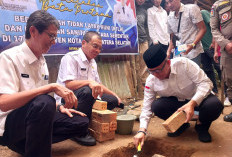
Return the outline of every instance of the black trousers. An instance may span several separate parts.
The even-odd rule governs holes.
[[[89,86],[85,86],[83,87],[78,89],[74,91],[74,93],[76,96],[78,100],[78,103],[77,110],[82,112],[86,114],[90,119],[91,117],[93,104],[94,104],[96,100],[92,95],[92,90]],[[107,102],[107,109],[110,110],[114,109],[118,104],[118,100],[115,96],[108,94],[103,94],[101,98],[102,100]],[[62,98],[62,102],[64,103],[64,101]]]
[[[199,111],[199,119],[201,123],[209,124],[210,123],[215,120],[219,117],[221,113],[223,108],[224,108],[222,104],[218,98],[215,95],[211,94],[206,98],[205,98],[199,106],[200,107],[196,107],[195,110]],[[164,120],[168,119],[177,109],[186,104],[189,101],[177,101],[179,100],[175,97],[162,97],[152,102],[152,112],[156,113],[155,114],[155,115]]]
[[[89,121],[87,117],[82,117],[78,115],[74,114],[73,118],[68,117],[67,115],[62,113],[56,112],[56,106],[55,99],[48,95],[41,95],[36,97],[31,101],[24,106],[13,111],[7,116],[5,127],[5,131],[3,135],[2,140],[3,144],[7,146],[12,150],[26,157],[51,157],[51,144],[58,142],[77,136],[82,136],[87,134],[88,125]]]
[[[204,50],[204,53],[201,54],[201,60],[202,68],[206,74],[212,82],[214,87],[213,88],[213,92],[218,93],[217,85],[216,80],[215,74],[214,71],[214,67],[217,71],[221,71],[220,70],[220,67],[217,66],[220,66],[216,64],[213,59],[214,49],[207,49],[209,50]],[[221,73],[220,72],[217,74],[221,75]]]

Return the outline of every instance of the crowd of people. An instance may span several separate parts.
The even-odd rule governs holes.
[[[164,7],[161,0],[152,0],[154,6],[151,6],[143,0],[136,0],[136,11],[139,41],[139,54],[140,81],[144,86],[144,101],[140,119],[140,127],[138,133],[133,137],[136,148],[139,144],[143,146],[150,119],[153,113],[158,117],[165,120],[175,112],[186,112],[186,121],[175,133],[166,133],[170,137],[180,136],[189,126],[195,110],[200,114],[196,121],[195,129],[201,142],[211,142],[212,138],[209,132],[210,125],[220,116],[224,106],[217,96],[218,91],[213,66],[218,68],[218,73],[225,81],[228,100],[232,102],[232,72],[231,67],[232,61],[232,21],[231,12],[232,0],[219,0],[212,6],[211,13],[205,10],[201,10],[196,4],[184,4],[179,0],[166,0]],[[98,72],[96,63],[94,59],[102,50],[102,38],[96,31],[89,31],[83,36],[82,45],[79,50],[67,53],[62,58],[56,83],[48,83],[49,74],[46,62],[43,56],[55,42],[60,25],[57,19],[47,11],[39,10],[32,13],[27,20],[25,40],[22,44],[1,52],[0,57],[1,72],[0,93],[0,143],[26,157],[51,157],[51,144],[68,139],[72,139],[82,145],[91,146],[96,145],[96,141],[88,132],[89,121],[92,113],[92,106],[97,99],[107,101],[109,110],[123,105],[119,96],[101,83]],[[232,122],[232,113],[224,117],[225,121]],[[221,53],[220,60],[220,68],[214,62],[218,63],[219,52]],[[55,97],[49,96],[49,92],[55,92]],[[178,54],[181,46],[184,50]]]
[[[231,30],[232,26],[231,10],[232,4],[232,0],[218,0],[212,6],[211,12],[199,8],[196,1],[192,1],[188,4],[181,3],[181,0],[166,0],[164,6],[160,7],[161,0],[152,0],[154,5],[151,8],[147,9],[148,37],[150,36],[151,43],[149,47],[143,54],[143,59],[150,74],[146,80],[144,91],[144,99],[142,111],[140,117],[140,127],[138,132],[134,137],[134,142],[137,147],[139,143],[143,146],[149,122],[153,113],[158,117],[165,120],[171,116],[175,112],[185,111],[186,115],[186,121],[176,132],[172,133],[167,132],[167,136],[174,137],[181,135],[190,125],[189,121],[191,120],[195,112],[199,115],[195,125],[195,129],[201,142],[211,142],[212,138],[209,132],[210,124],[219,117],[224,107],[231,105],[232,100],[231,93],[231,82],[232,84],[231,74],[232,40],[232,34]],[[223,78],[225,81],[225,93],[226,99],[223,105],[218,98],[218,90],[215,75],[215,69],[218,73],[219,79]],[[226,122],[232,122],[232,113],[223,117]],[[166,45],[163,41],[167,33],[170,38],[170,42]],[[135,0],[140,7],[147,2],[143,0]],[[138,32],[142,31],[138,27]],[[220,66],[219,63],[219,55],[220,57]]]

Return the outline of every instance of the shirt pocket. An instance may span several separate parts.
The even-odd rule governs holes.
[[[87,69],[85,70],[80,70],[79,76],[80,80],[88,80],[88,74]]]
[[[22,91],[27,90],[33,89],[35,83],[32,79],[23,77],[21,77],[21,87],[20,87]]]
[[[224,8],[219,11],[219,13],[220,23],[223,24],[230,20],[231,18],[231,6],[228,6]]]

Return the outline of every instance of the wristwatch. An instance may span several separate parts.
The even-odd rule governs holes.
[[[139,131],[136,133],[140,133],[141,132],[145,135],[147,135],[147,132],[143,131]]]
[[[194,50],[196,48],[196,44],[194,43],[191,44],[193,47]]]
[[[60,107],[64,105],[60,104],[58,104],[56,109],[58,113],[59,111],[60,113]]]

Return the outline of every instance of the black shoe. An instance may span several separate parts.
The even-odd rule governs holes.
[[[198,135],[198,137],[201,142],[206,142],[204,143],[211,142],[211,136],[208,131],[209,127],[211,123],[209,124],[197,124],[195,125],[195,129]]]
[[[119,106],[116,107],[120,107],[118,108],[124,109],[124,104],[122,103],[121,102]]]
[[[225,116],[224,117],[224,121],[228,122],[232,122],[232,113],[229,114]]]
[[[172,137],[176,137],[181,135],[186,129],[190,127],[190,123],[184,123],[180,128],[173,133],[167,133],[167,136]]]
[[[75,141],[81,145],[88,146],[92,146],[96,145],[96,141],[94,137],[93,137],[88,134],[86,136],[82,137],[75,137],[71,139],[74,141]]]

